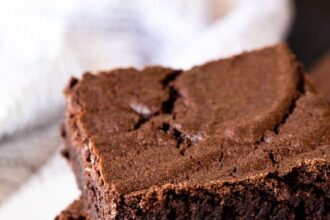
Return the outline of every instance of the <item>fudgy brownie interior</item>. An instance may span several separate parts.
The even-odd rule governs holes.
[[[212,62],[194,68],[188,71],[181,71],[158,67],[147,68],[142,71],[134,69],[122,69],[96,74],[86,73],[81,80],[72,79],[66,91],[68,104],[65,128],[66,156],[72,165],[83,195],[83,206],[94,219],[208,219],[248,218],[262,219],[267,217],[277,219],[330,217],[330,180],[329,176],[330,110],[326,100],[313,92],[309,85],[305,83],[302,70],[289,50],[285,45],[279,45],[226,59]]]

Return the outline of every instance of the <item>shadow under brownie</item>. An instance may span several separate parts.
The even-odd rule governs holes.
[[[282,44],[227,59],[211,62],[188,71],[181,71],[158,67],[153,67],[140,71],[133,69],[122,69],[96,74],[85,74],[81,80],[72,79],[66,91],[66,95],[68,103],[64,136],[66,148],[65,154],[72,166],[82,193],[82,207],[94,219],[178,219],[249,218],[262,219],[266,217],[273,218],[329,218],[330,169],[329,165],[330,135],[330,110],[326,101],[311,90],[309,85],[305,83],[302,70],[287,47]]]

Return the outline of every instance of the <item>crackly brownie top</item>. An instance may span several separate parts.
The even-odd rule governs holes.
[[[133,69],[122,69],[96,74],[85,74],[81,80],[73,79],[67,89],[68,116],[76,122],[74,127],[78,132],[77,137],[82,140],[80,146],[89,148],[95,165],[99,170],[103,182],[123,194],[145,189],[155,185],[162,185],[167,183],[194,184],[201,185],[221,180],[227,181],[261,174],[273,169],[284,170],[301,159],[327,158],[329,149],[330,135],[330,113],[328,104],[320,97],[312,92],[304,82],[301,70],[294,57],[285,45],[278,45],[226,59],[212,62],[194,68],[188,71],[181,71],[158,67],[151,67],[140,71]]]
[[[328,102],[330,103],[330,52],[328,52],[328,54],[322,58],[320,62],[315,66],[311,72],[311,77],[316,89],[320,94],[324,95]]]

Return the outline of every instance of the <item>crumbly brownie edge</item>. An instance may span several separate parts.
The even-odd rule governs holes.
[[[273,218],[295,219],[304,217],[305,219],[326,218],[330,217],[329,206],[330,208],[330,167],[329,158],[318,158],[310,160],[301,161],[294,165],[289,170],[279,173],[276,170],[271,172],[266,172],[260,175],[239,180],[224,181],[222,184],[216,183],[205,186],[196,186],[176,185],[170,184],[124,195],[117,196],[115,205],[109,206],[100,196],[107,198],[107,192],[95,189],[96,185],[91,179],[86,182],[93,185],[83,191],[84,207],[89,207],[88,212],[96,219],[200,219],[209,218],[232,219],[247,218],[262,219],[270,216]],[[324,146],[318,151],[323,151],[326,157],[329,155],[329,146]],[[100,212],[106,206],[110,207],[108,212]],[[90,203],[96,205],[92,208]],[[306,157],[310,157],[307,153]]]
[[[80,198],[71,203],[71,204],[58,215],[55,218],[55,220],[92,220],[88,214],[83,210],[83,203],[81,198]]]
[[[318,152],[312,152],[302,156],[306,158],[312,158],[316,155],[324,155],[324,158],[305,160],[292,165],[289,170],[279,173],[275,170],[238,180],[225,181],[221,184],[217,183],[206,186],[192,186],[167,184],[163,186],[155,187],[138,192],[134,192],[127,195],[112,195],[115,199],[108,204],[104,198],[110,198],[109,193],[96,184],[92,177],[83,173],[82,161],[83,155],[77,156],[82,152],[77,152],[78,146],[74,147],[70,143],[65,145],[70,153],[69,160],[77,160],[70,162],[73,166],[77,178],[83,180],[86,187],[82,188],[84,206],[94,219],[169,219],[173,218],[180,219],[220,218],[222,219],[249,218],[262,219],[266,217],[293,219],[303,217],[307,219],[324,218],[330,218],[330,173],[329,152],[330,146],[324,146],[317,149]],[[87,145],[85,145],[84,156],[89,155]]]
[[[69,126],[64,126],[64,130],[66,135],[63,137],[65,145],[62,153],[69,163],[75,175],[77,183],[82,194],[81,197],[82,204],[81,205],[86,212],[87,212],[95,219],[105,219],[105,216],[102,215],[102,209],[98,207],[106,207],[107,205],[101,197],[101,189],[98,187],[97,182],[92,179],[91,175],[98,175],[91,169],[92,165],[87,161],[90,161],[90,153],[88,149],[86,149],[87,145],[83,146],[75,146],[70,139],[71,135],[73,135],[70,130]],[[87,150],[78,151],[81,147]],[[76,145],[79,143],[75,143]]]
[[[192,188],[184,186],[179,187],[174,185],[170,185],[150,190],[137,195],[128,195],[123,198],[117,210],[117,219],[228,219],[263,219],[267,218],[276,219],[328,219],[330,216],[329,206],[330,202],[329,194],[330,190],[330,167],[328,162],[321,160],[314,160],[295,167],[286,173],[280,174],[275,172],[271,172],[262,177],[255,179],[248,179],[235,182],[225,182],[220,185],[211,185],[208,187],[198,187]]]

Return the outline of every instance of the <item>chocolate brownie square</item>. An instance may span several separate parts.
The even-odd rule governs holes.
[[[56,215],[55,220],[93,220],[89,217],[88,213],[85,212],[83,208],[83,203],[81,199],[77,199],[79,200],[76,200],[71,204],[57,216]]]
[[[310,75],[313,83],[314,83],[316,90],[316,91],[325,96],[325,97],[330,104],[330,52],[320,60],[312,70]]]
[[[330,219],[330,109],[328,103],[320,96],[314,93],[309,84],[305,82],[302,69],[288,48],[284,44],[267,48],[212,62],[183,71],[159,67],[150,67],[143,70],[121,69],[96,74],[86,73],[80,80],[72,78],[66,90],[67,107],[64,137],[66,148],[64,154],[72,166],[82,192],[82,206],[93,219],[302,219]]]

